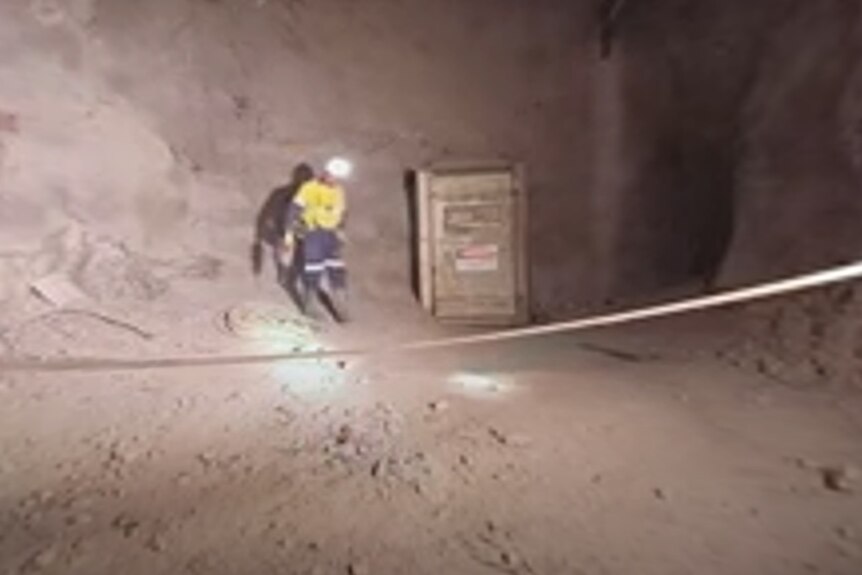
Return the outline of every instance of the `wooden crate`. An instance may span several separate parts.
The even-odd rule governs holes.
[[[527,205],[523,167],[515,165],[467,166],[429,169],[417,173],[420,298],[424,307],[442,321],[465,324],[514,325],[526,323],[529,315],[527,244]]]

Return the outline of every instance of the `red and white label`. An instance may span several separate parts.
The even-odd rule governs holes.
[[[458,272],[491,272],[499,270],[499,246],[492,244],[486,245],[477,245],[458,248],[455,255],[455,267]]]

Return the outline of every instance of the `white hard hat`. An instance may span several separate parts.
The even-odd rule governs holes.
[[[334,157],[328,161],[325,167],[325,170],[327,174],[336,179],[344,180],[349,178],[353,171],[353,165],[349,160],[339,157]]]

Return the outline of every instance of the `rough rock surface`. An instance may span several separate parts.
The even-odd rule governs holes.
[[[9,298],[32,278],[53,272],[66,261],[86,259],[77,238],[116,244],[129,253],[170,258],[203,254],[244,265],[256,213],[271,190],[287,182],[294,167],[303,161],[317,165],[334,153],[346,154],[357,162],[357,177],[349,192],[355,209],[350,232],[356,283],[367,297],[387,301],[409,298],[405,171],[437,162],[509,159],[527,162],[536,224],[533,229],[536,294],[544,307],[577,291],[583,299],[589,295],[575,267],[588,265],[591,255],[588,225],[570,225],[572,216],[587,221],[589,156],[572,150],[585,136],[589,97],[587,56],[578,46],[592,40],[586,10],[557,1],[424,2],[417,0],[314,1],[172,0],[101,2],[94,0],[10,0],[0,10],[0,297]],[[137,283],[148,298],[162,287]]]

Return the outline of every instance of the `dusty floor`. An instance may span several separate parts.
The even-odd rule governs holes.
[[[704,355],[682,353],[666,342],[645,348],[642,328],[637,339],[616,331],[421,356],[274,366],[96,374],[32,375],[0,373],[0,573],[264,573],[777,574],[829,573],[855,575],[862,572],[862,484],[856,470],[862,462],[862,397],[818,389],[793,389],[768,379],[753,379]],[[107,353],[114,355],[216,351],[261,352],[292,348],[296,342],[272,343],[272,331],[239,328],[241,339],[219,328],[218,293],[183,317],[169,314],[183,296],[124,315],[129,322],[149,317],[146,334],[80,314],[42,314],[5,331],[5,342],[18,353]],[[386,319],[365,317],[348,329],[328,327],[313,336],[295,329],[307,345],[391,340],[435,331],[416,322],[413,333],[398,327],[405,317],[391,309]]]

